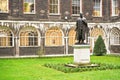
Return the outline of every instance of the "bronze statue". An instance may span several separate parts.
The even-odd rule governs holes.
[[[83,16],[84,15],[80,13],[80,18],[77,19],[76,24],[76,30],[75,28],[76,34],[76,40],[79,41],[75,44],[84,44],[84,41],[86,37],[84,36],[87,35],[89,30],[86,20]]]

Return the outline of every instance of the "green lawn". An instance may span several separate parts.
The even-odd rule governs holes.
[[[42,66],[47,63],[52,63],[56,64],[61,63],[66,63],[73,62],[73,57],[61,57],[53,58],[49,57],[51,58],[34,58],[18,59],[0,59],[0,80],[120,80],[120,69],[109,70],[95,71],[80,72],[74,73],[65,73],[49,68]],[[96,62],[105,63],[109,64],[120,65],[120,57],[110,56],[91,56],[91,62]]]

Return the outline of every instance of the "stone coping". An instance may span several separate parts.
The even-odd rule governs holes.
[[[0,56],[0,59],[5,58],[38,58],[39,56],[40,55],[25,55],[23,56]],[[41,57],[58,57],[69,56],[73,56],[73,54],[54,54],[50,55],[44,55],[40,56]]]
[[[90,45],[86,44],[79,44],[81,45],[76,44],[78,45],[74,45],[72,46],[76,49],[85,48],[90,48]]]

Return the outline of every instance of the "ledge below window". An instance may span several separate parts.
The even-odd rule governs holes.
[[[60,16],[62,14],[57,14],[49,13],[49,16]]]

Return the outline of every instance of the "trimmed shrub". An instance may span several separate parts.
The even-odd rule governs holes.
[[[93,52],[93,54],[97,56],[101,56],[105,54],[106,54],[107,51],[106,48],[104,41],[105,40],[103,40],[101,35],[100,34],[97,40],[96,40]]]

